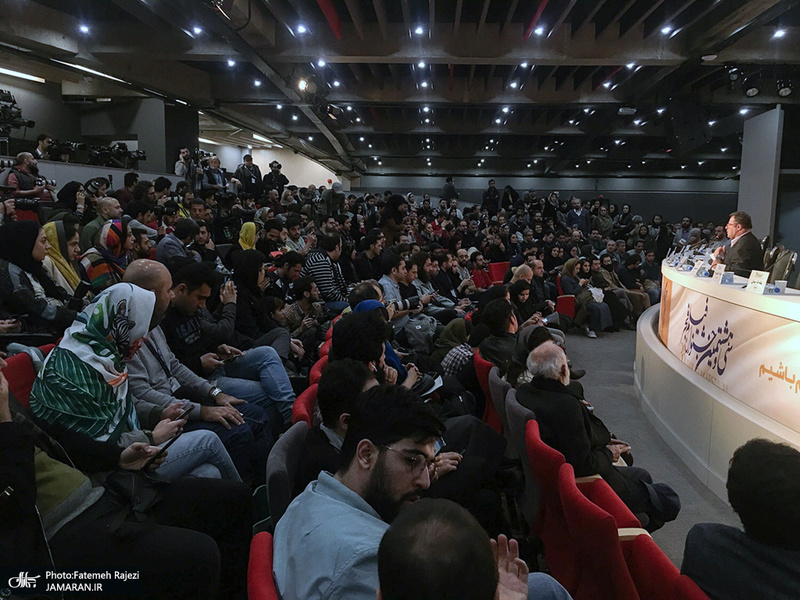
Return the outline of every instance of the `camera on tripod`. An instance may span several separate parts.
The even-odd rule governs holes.
[[[110,146],[90,146],[89,151],[89,164],[94,165],[101,165],[110,167],[129,168],[137,161],[142,160],[146,160],[146,152],[143,150],[137,150],[133,151],[129,150],[127,144],[123,142],[118,142]]]
[[[69,155],[79,151],[86,150],[87,144],[68,141],[62,142],[54,139],[48,149],[48,153],[52,161],[63,155]]]
[[[31,128],[35,127],[35,121],[29,120],[25,120],[22,116],[22,111],[16,103],[14,95],[9,90],[0,90],[0,135],[8,136],[11,130],[26,127]]]
[[[213,152],[209,152],[198,148],[195,148],[192,153],[191,157],[197,164],[201,164],[205,162],[212,157],[216,156]]]
[[[16,163],[14,160],[4,159],[0,159],[0,169],[12,168],[14,167]]]

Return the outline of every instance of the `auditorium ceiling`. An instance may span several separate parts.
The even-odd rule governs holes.
[[[800,0],[0,0],[4,21],[0,52],[5,63],[49,78],[62,77],[64,98],[120,102],[143,93],[202,110],[201,135],[218,142],[259,148],[279,144],[316,159],[341,174],[441,175],[532,176],[658,176],[720,178],[737,177],[744,120],[781,104],[786,110],[786,132],[797,131],[800,61]],[[785,135],[783,167],[800,168],[798,145]]]

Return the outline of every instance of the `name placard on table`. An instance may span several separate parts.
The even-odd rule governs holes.
[[[746,287],[746,291],[764,295],[769,277],[769,272],[764,271],[752,270]]]

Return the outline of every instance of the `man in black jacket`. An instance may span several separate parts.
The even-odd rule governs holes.
[[[751,270],[763,270],[763,252],[759,241],[751,231],[752,227],[751,217],[745,211],[738,211],[730,214],[726,229],[726,233],[731,242],[729,250],[723,245],[715,250],[715,264],[721,263],[726,265],[726,271],[732,271],[737,275],[749,277]]]
[[[649,531],[654,531],[676,517],[679,503],[670,510],[662,503],[659,509],[651,498],[655,497],[661,502],[660,490],[667,487],[663,484],[653,484],[650,474],[644,469],[628,466],[622,467],[614,466],[620,457],[630,453],[630,445],[612,438],[602,421],[590,411],[577,386],[571,386],[567,357],[562,349],[553,342],[546,342],[532,351],[527,360],[527,367],[533,377],[531,381],[520,386],[517,391],[518,402],[536,413],[543,441],[563,454],[567,462],[573,466],[576,478],[599,473]]]

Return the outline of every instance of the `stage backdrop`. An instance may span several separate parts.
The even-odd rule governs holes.
[[[800,433],[800,323],[740,306],[690,290],[665,278],[659,325],[659,336],[668,349],[689,368],[738,400],[763,414]]]

